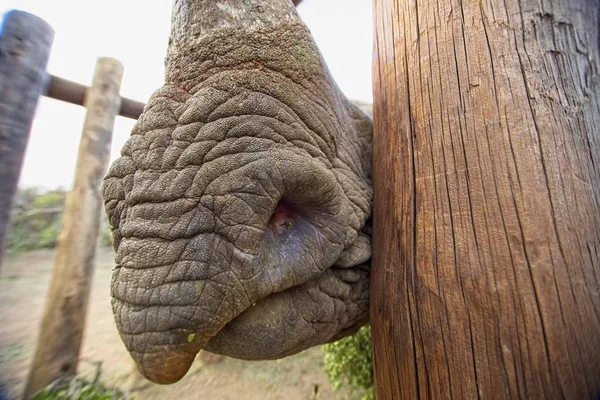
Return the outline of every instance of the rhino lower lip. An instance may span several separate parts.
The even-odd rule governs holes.
[[[213,335],[202,343],[198,339],[201,335],[192,331],[186,335],[187,342],[182,345],[190,345],[195,348],[191,352],[189,348],[182,351],[177,347],[175,348],[166,345],[159,349],[150,353],[139,354],[134,352],[131,353],[136,362],[141,373],[148,379],[158,384],[171,384],[177,382],[185,376],[191,367],[197,353],[204,349],[216,353],[221,352],[211,346],[211,342],[214,338],[219,339],[220,334],[236,324],[243,316],[243,314],[256,307],[263,308],[261,311],[268,310],[268,303],[274,296],[293,292],[297,288],[296,286],[279,292],[273,293],[261,299],[257,300],[239,314],[223,325],[223,327]],[[288,355],[284,353],[271,358],[279,358]],[[290,354],[296,353],[293,348]]]
[[[265,351],[267,355],[263,359],[278,359],[299,352],[305,348],[305,344],[301,341],[297,343],[285,341],[286,334],[277,323],[281,320],[269,321],[269,313],[273,303],[279,299],[287,297],[291,299],[298,295],[299,286],[310,285],[322,277],[318,276],[310,281],[279,292],[275,292],[254,302],[247,308],[223,325],[223,327],[208,339],[198,339],[203,335],[191,331],[185,335],[186,341],[180,345],[166,345],[154,348],[152,352],[141,354],[132,352],[140,371],[147,379],[160,384],[169,384],[177,382],[187,374],[198,352],[204,349],[211,352],[228,355],[229,350],[238,351],[253,345],[244,342],[244,337],[235,334],[235,343],[228,338],[241,325],[245,324],[249,317],[257,323],[256,332],[248,332],[248,336],[257,333],[264,334],[267,330],[272,335],[276,336],[285,343],[292,346],[270,348],[266,343],[263,349],[252,348],[248,350],[250,354],[257,351]],[[345,273],[353,271],[368,271],[367,267],[360,266],[348,268],[340,268],[332,267],[324,271],[323,274],[330,270]],[[284,321],[283,326],[289,329],[294,329],[292,321]],[[234,354],[236,358],[254,359],[252,357],[246,357],[242,354]],[[344,331],[351,331],[361,325],[347,327]],[[246,315],[258,312],[258,315]],[[224,343],[228,348],[223,349]],[[353,283],[352,279],[346,283]]]
[[[333,272],[337,279],[349,285],[356,284],[361,278],[361,274],[368,273],[369,269],[364,264],[359,266],[343,268],[331,267],[327,269],[320,275],[305,283],[269,295],[253,303],[247,308],[228,322],[214,335],[207,342],[203,348],[211,352],[243,359],[256,359],[255,353],[263,351],[260,355],[260,359],[277,359],[297,353],[306,347],[306,343],[302,339],[296,342],[288,339],[295,337],[285,330],[292,330],[296,328],[295,322],[306,322],[305,317],[297,313],[299,307],[293,306],[299,298],[308,293],[310,287],[319,285],[319,281],[329,272]],[[273,340],[259,343],[253,342],[251,336],[258,334],[270,336]],[[286,311],[273,312],[278,309],[274,304],[282,302],[287,305]],[[344,328],[344,331],[352,331],[361,326],[361,324]],[[247,332],[247,334],[240,334],[240,332]],[[263,348],[258,350],[257,346]],[[329,340],[334,339],[333,335]]]

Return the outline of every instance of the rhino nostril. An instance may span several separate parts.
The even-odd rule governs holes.
[[[294,208],[290,204],[290,203],[282,199],[277,205],[267,225],[272,229],[279,230],[285,228],[291,229],[295,215]]]

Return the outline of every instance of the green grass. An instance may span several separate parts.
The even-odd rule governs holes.
[[[70,379],[60,379],[54,382],[30,398],[30,400],[126,400],[127,398],[123,393],[116,389],[107,388],[100,382],[101,368],[99,363],[96,372],[91,382],[81,377],[77,377]]]

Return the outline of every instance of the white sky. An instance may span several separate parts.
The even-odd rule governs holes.
[[[0,12],[17,9],[33,13],[48,22],[56,32],[48,68],[50,74],[89,85],[91,81],[96,57],[106,56],[118,59],[126,67],[120,92],[122,96],[146,102],[152,92],[162,85],[164,70],[163,62],[170,30],[171,0],[0,0]],[[337,83],[349,98],[371,102],[372,13],[370,0],[304,0],[298,10],[317,42]],[[38,186],[46,188],[62,187],[68,189],[72,184],[78,146],[85,110],[81,107],[43,97],[40,101],[31,134],[20,181],[20,186]],[[111,162],[117,157],[134,124],[134,120],[118,117],[115,124]]]

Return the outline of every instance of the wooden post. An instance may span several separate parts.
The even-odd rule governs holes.
[[[21,170],[24,155],[38,99],[44,90],[46,68],[54,35],[53,29],[44,21],[33,15],[19,11],[13,11],[5,15],[0,34],[0,264],[2,259],[4,239]]]
[[[374,74],[374,222],[371,314],[377,399],[592,399],[600,393],[600,58],[598,47],[599,3],[592,0],[503,0],[375,0],[376,36]]]
[[[25,393],[27,398],[51,382],[64,375],[72,375],[76,373],[85,320],[88,297],[93,270],[102,203],[100,191],[101,181],[107,169],[109,159],[114,121],[120,106],[119,89],[124,68],[116,59],[100,58],[97,63],[92,86],[86,95],[85,104],[87,113],[80,144],[73,188],[67,196],[62,228],[58,241],[58,249],[51,283],[41,324],[37,347]]]

